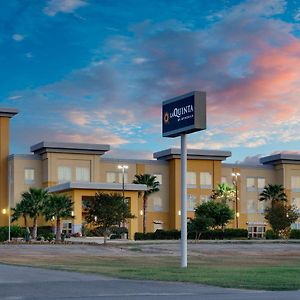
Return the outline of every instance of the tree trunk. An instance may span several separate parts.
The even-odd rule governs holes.
[[[33,220],[32,236],[33,239],[36,239],[37,237],[37,218],[36,216]]]
[[[108,235],[106,231],[105,230],[103,235],[104,237],[104,243],[106,246],[107,242],[107,239]]]
[[[26,231],[30,233],[30,231],[28,225],[27,216],[25,215],[23,215],[24,221],[24,226],[26,229]]]
[[[60,219],[61,218],[57,217],[56,226],[56,241],[60,241],[61,239],[61,232]]]
[[[143,232],[145,235],[146,231],[146,224],[147,220],[146,216],[147,204],[147,196],[144,196],[143,199]]]

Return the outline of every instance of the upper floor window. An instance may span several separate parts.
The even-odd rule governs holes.
[[[260,192],[264,191],[263,190],[266,185],[265,180],[266,182],[265,178],[259,178],[257,179],[257,183],[258,191]]]
[[[117,178],[116,177],[117,173],[115,172],[107,172],[106,175],[106,179],[107,183],[116,183]]]
[[[293,198],[292,201],[292,205],[296,206],[298,209],[299,211],[300,207],[300,198]]]
[[[212,175],[210,173],[206,172],[201,172],[200,175],[200,187],[205,189],[209,189],[212,188]]]
[[[91,181],[90,180],[90,169],[87,167],[76,167],[76,181],[87,182]]]
[[[33,184],[35,180],[35,169],[30,168],[26,168],[25,170],[24,168],[24,178],[25,184]]]
[[[292,176],[291,179],[291,188],[292,192],[300,192],[300,176]]]
[[[191,195],[187,195],[187,211],[194,211],[194,210],[196,206],[196,196],[194,195],[189,194]]]
[[[162,198],[160,197],[153,197],[153,211],[162,211],[163,207]]]
[[[248,199],[247,202],[247,212],[250,213],[254,213],[256,212],[256,208],[255,201],[252,199]]]
[[[187,187],[190,188],[196,188],[196,173],[194,172],[187,172]]]
[[[227,178],[224,176],[222,176],[221,179],[221,183],[227,183]]]
[[[249,177],[246,180],[246,187],[248,192],[252,192],[256,191],[255,180],[255,178]]]
[[[71,169],[70,167],[63,166],[59,166],[58,169],[58,179],[59,183],[66,182],[68,182],[72,180],[72,176]]]
[[[209,199],[211,199],[209,195],[202,195],[200,196],[201,204],[202,204],[207,202],[211,200]]]
[[[159,182],[160,186],[162,183],[162,174],[153,174],[155,175],[152,175],[156,177],[156,181]]]
[[[119,179],[118,183],[119,181],[119,183],[123,183],[123,173],[118,173]],[[128,173],[125,172],[124,175],[124,183],[128,183]]]

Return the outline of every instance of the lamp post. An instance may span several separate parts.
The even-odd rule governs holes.
[[[238,218],[239,220],[239,215],[238,198],[238,178],[240,177],[240,173],[236,172],[232,172],[233,179],[233,183],[235,187],[235,217],[236,223],[235,225],[237,229],[239,227],[239,223]]]
[[[129,169],[128,168],[128,166],[126,165],[118,165],[118,169],[122,170],[122,193],[123,203],[125,203],[125,179],[124,181],[125,174],[125,170]],[[122,226],[126,226],[125,225],[124,219],[123,221],[122,224],[123,222]]]
[[[7,208],[9,209],[4,208],[3,210],[2,208],[2,214],[4,215],[8,214],[8,241],[10,241],[11,237],[11,220],[10,211],[10,207]]]

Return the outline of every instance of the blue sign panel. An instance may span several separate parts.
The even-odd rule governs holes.
[[[163,134],[164,137],[175,137],[180,135],[180,134],[193,132],[206,129],[206,94],[203,92],[193,92],[188,94],[171,99],[163,102],[162,114]]]

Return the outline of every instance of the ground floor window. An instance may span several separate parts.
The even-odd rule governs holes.
[[[264,238],[266,229],[266,226],[261,224],[248,224],[248,237],[251,238]]]
[[[65,234],[71,234],[72,232],[72,222],[68,220],[64,221],[62,221],[62,232]]]
[[[300,229],[300,222],[296,222],[296,223],[291,224],[291,229]]]

